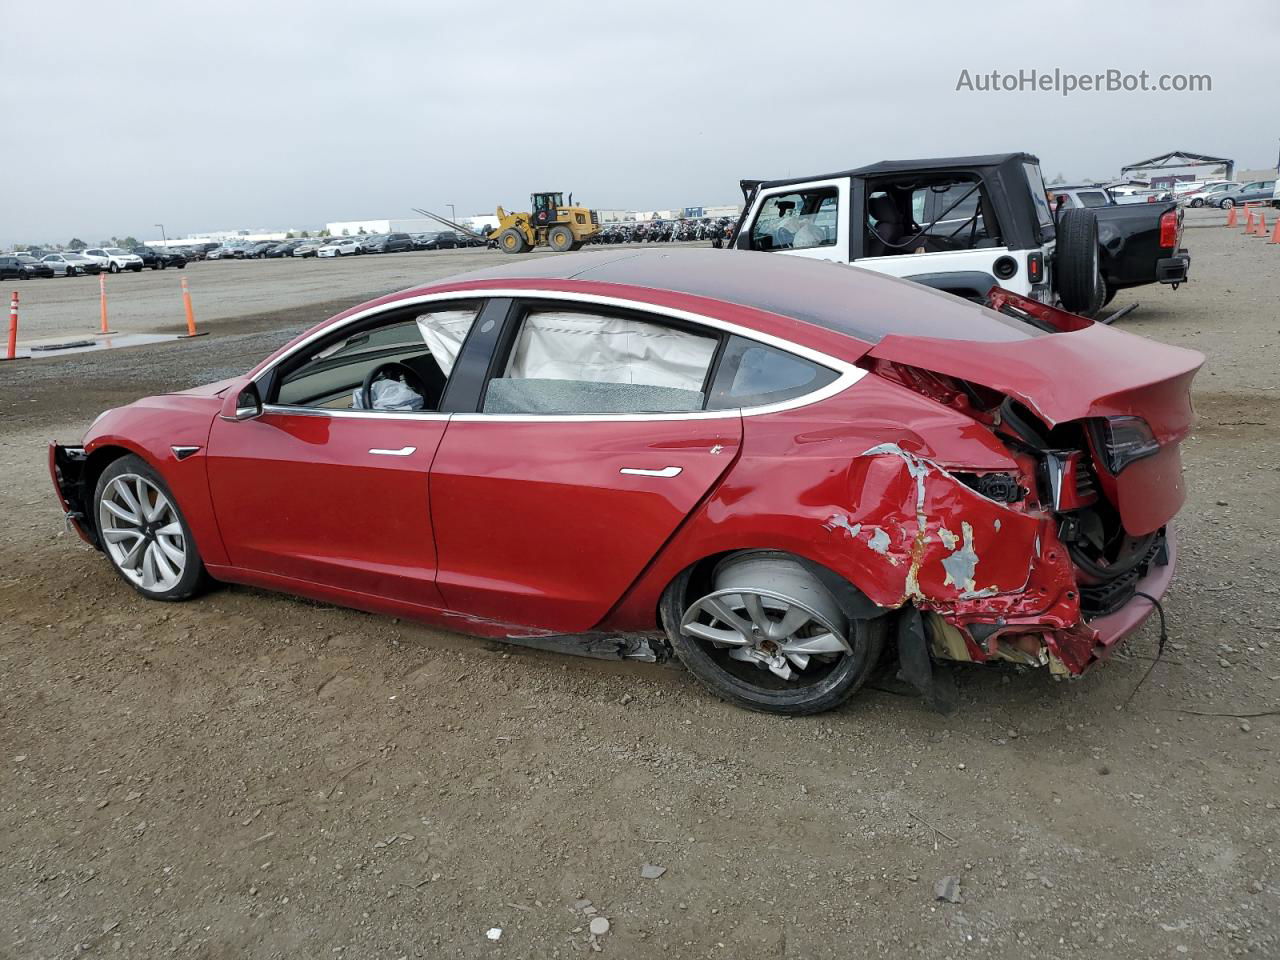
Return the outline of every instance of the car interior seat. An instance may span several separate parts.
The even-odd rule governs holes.
[[[885,193],[880,193],[871,196],[868,201],[869,216],[876,221],[871,227],[871,234],[868,252],[870,256],[883,256],[907,252],[898,245],[909,235],[908,230],[909,226],[903,213],[893,197]]]

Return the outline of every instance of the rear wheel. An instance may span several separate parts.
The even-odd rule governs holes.
[[[566,252],[570,250],[574,243],[573,233],[567,225],[557,225],[550,228],[547,237],[549,246],[556,252]]]
[[[1224,209],[1229,209],[1235,206],[1235,202],[1233,199],[1228,197],[1229,198],[1223,198],[1220,202],[1220,206]]]
[[[104,552],[119,576],[146,598],[166,601],[184,600],[197,592],[205,578],[204,568],[189,529],[172,494],[158,474],[138,456],[127,455],[109,464],[98,479],[94,500],[97,527]]]
[[[515,254],[524,252],[528,247],[527,241],[522,233],[515,228],[507,228],[500,233],[498,239],[498,245],[503,252]]]
[[[663,625],[678,657],[696,678],[723,699],[752,710],[788,715],[814,714],[837,707],[856,692],[879,660],[885,637],[885,620],[848,620],[828,590],[809,569],[792,556],[777,551],[747,551],[728,556],[713,569],[710,583],[694,589],[695,594],[709,584],[711,591],[690,600],[688,575],[678,579],[668,590],[662,605]]]
[[[1058,294],[1065,310],[1089,317],[1101,308],[1104,288],[1100,268],[1100,259],[1096,216],[1091,210],[1077,208],[1063,211],[1057,224],[1055,256],[1054,260]]]

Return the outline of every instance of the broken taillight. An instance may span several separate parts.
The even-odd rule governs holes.
[[[1154,454],[1159,451],[1159,444],[1147,422],[1139,417],[1127,416],[1105,418],[1096,422],[1100,449],[1111,474],[1116,475],[1132,462]]]
[[[1179,240],[1179,233],[1178,212],[1170,209],[1161,216],[1159,224],[1159,245],[1163,248],[1176,248]]]

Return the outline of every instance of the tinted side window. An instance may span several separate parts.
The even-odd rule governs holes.
[[[613,315],[559,308],[542,308],[527,310],[516,336],[502,376],[491,379],[485,392],[482,411],[495,414],[579,414],[692,412],[704,408],[705,383],[719,343],[718,337],[627,315]]]
[[[802,396],[822,388],[838,378],[837,372],[782,350],[739,337],[733,337],[724,351],[707,405],[707,409],[727,409],[758,406],[780,402]]]
[[[1101,191],[1080,191],[1078,195],[1082,205],[1086,208],[1107,206],[1107,196]]]

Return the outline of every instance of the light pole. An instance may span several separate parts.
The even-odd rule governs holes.
[[[165,232],[163,224],[154,224],[161,229],[163,244],[167,250],[167,236]]]
[[[456,218],[455,205],[452,203],[445,204],[448,206],[451,212],[451,216],[450,219],[456,222]]]

